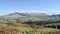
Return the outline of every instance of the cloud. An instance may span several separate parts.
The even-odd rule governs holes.
[[[21,10],[17,12],[24,13],[45,13],[43,11],[35,10]]]
[[[47,13],[51,15],[54,14],[60,14],[60,11],[51,11]]]
[[[12,13],[45,13],[50,15],[55,14],[60,14],[60,10],[52,11],[47,11],[35,10],[17,10],[13,11],[10,11],[1,13],[0,15],[6,15]]]
[[[60,11],[55,10],[57,11],[47,11],[35,10],[19,10],[14,12],[26,13],[45,13],[50,15],[55,14],[60,14]]]

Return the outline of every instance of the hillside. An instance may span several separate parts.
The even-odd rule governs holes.
[[[4,17],[15,17],[13,18],[22,17],[31,17],[29,18],[36,17],[41,17],[42,19],[42,17],[46,18],[48,15],[44,13],[13,13],[3,16],[0,17]]]
[[[26,24],[15,23],[11,23],[10,21],[10,23],[6,22],[7,23],[1,22],[0,23],[0,34],[57,34],[55,33],[60,34],[60,30],[51,28],[46,28],[42,26],[30,26]]]
[[[56,19],[60,18],[60,14],[49,15],[44,13],[10,13],[10,14],[2,16],[0,16],[0,20],[9,21],[17,21],[21,22],[32,21],[37,21],[46,20],[50,20],[54,18],[58,18]]]
[[[7,15],[1,16],[0,15],[0,20],[11,21],[16,21],[18,18],[20,21],[24,20],[22,21],[33,20],[39,20],[45,18],[49,17],[48,16],[47,14],[43,13],[12,13]]]

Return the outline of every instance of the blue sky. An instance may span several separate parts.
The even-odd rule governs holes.
[[[0,15],[3,15],[8,14],[14,12],[36,12],[40,13],[41,11],[41,13],[54,14],[60,14],[60,0],[0,0]]]

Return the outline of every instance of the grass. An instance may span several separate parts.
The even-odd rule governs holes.
[[[30,27],[29,25],[17,23],[1,23],[0,21],[0,34],[57,34],[55,33],[60,34],[60,30],[56,29],[49,28],[45,28],[41,27],[41,28],[34,27]]]
[[[46,26],[53,26],[60,25],[60,23],[53,23],[49,24],[44,25]]]
[[[50,28],[39,29],[27,28],[26,28],[22,27],[24,28],[19,28],[20,31],[22,31],[22,34],[56,34],[59,30],[54,29]]]

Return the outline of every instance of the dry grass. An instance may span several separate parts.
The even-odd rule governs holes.
[[[28,27],[30,26],[26,24],[16,23],[5,23],[5,24],[16,27]]]
[[[0,28],[0,33],[3,34],[19,34],[20,31],[18,29],[10,27],[4,27]]]

